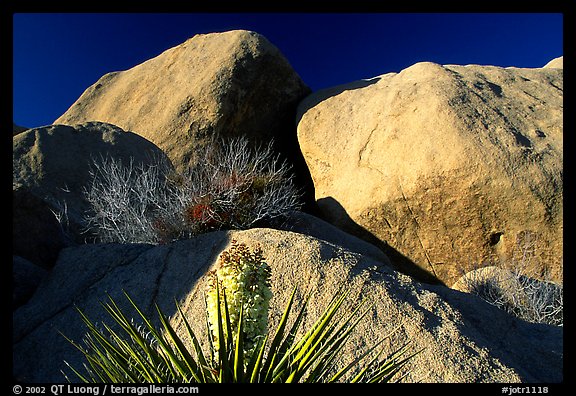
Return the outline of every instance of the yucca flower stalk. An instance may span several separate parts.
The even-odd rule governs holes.
[[[220,255],[216,269],[210,272],[207,287],[206,297],[208,320],[215,344],[219,344],[218,321],[218,312],[224,310],[224,300],[226,300],[231,325],[229,328],[225,322],[223,330],[225,338],[230,334],[237,334],[241,312],[243,320],[243,348],[246,356],[250,357],[259,339],[264,338],[267,332],[269,302],[272,295],[270,288],[270,268],[264,259],[260,247],[252,251],[245,245],[232,240],[231,247]]]
[[[179,304],[177,309],[186,330],[182,336],[177,333],[164,313],[156,306],[160,328],[155,327],[151,320],[124,291],[125,296],[142,320],[142,325],[137,325],[133,319],[128,317],[112,298],[102,306],[116,323],[119,330],[107,325],[97,326],[78,308],[81,318],[89,330],[82,345],[66,337],[85,357],[84,372],[66,363],[78,380],[88,383],[214,383],[247,382],[251,383],[324,382],[389,382],[416,353],[406,356],[408,343],[402,346],[384,358],[376,350],[392,333],[385,336],[350,362],[341,362],[341,352],[356,326],[370,310],[361,302],[353,312],[340,314],[340,310],[349,293],[338,290],[323,313],[307,332],[297,339],[310,297],[305,299],[292,324],[288,325],[297,290],[294,289],[273,335],[267,331],[261,316],[268,304],[260,302],[256,305],[241,298],[232,306],[228,297],[235,289],[226,281],[215,279],[210,293],[214,299],[206,313],[209,350],[206,354]],[[243,283],[251,285],[256,284],[263,288],[269,281],[270,269],[265,263],[259,250],[251,252],[242,245],[234,244],[228,254],[223,256],[222,273],[237,279],[243,277],[230,268],[230,260],[241,257],[242,266],[255,267],[257,281]],[[183,335],[187,337],[192,350],[188,349]],[[222,283],[229,290],[219,288]]]

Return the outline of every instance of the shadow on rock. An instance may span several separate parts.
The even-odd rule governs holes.
[[[323,218],[346,232],[351,234],[377,247],[385,253],[392,263],[395,269],[425,283],[445,285],[431,273],[420,267],[408,257],[385,242],[381,240],[375,235],[365,228],[354,221],[348,214],[344,208],[337,200],[332,197],[318,199],[318,206],[323,214]]]
[[[375,77],[373,78],[360,80],[320,90],[308,96],[302,101],[298,107],[297,123],[299,123],[303,115],[307,110],[316,106],[321,102],[330,98],[338,95],[345,91],[360,89],[377,83],[380,79],[380,77]]]
[[[60,370],[75,378],[65,366],[64,361],[76,368],[81,368],[85,358],[61,334],[80,344],[87,331],[77,310],[81,309],[93,323],[110,325],[112,329],[120,330],[100,304],[113,299],[126,315],[140,321],[140,316],[130,305],[123,293],[126,292],[152,321],[156,328],[160,325],[155,305],[168,317],[178,317],[176,302],[181,303],[188,296],[229,243],[228,232],[219,231],[165,245],[133,244],[88,244],[61,250],[57,263],[29,301],[13,313],[13,375],[20,382],[61,382],[65,379]],[[203,301],[202,288],[192,297]],[[202,317],[189,319],[204,321]],[[46,346],[38,349],[37,344]]]

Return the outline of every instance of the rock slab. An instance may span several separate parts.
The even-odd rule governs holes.
[[[13,376],[18,380],[38,383],[63,381],[64,359],[75,367],[81,367],[81,356],[58,331],[79,342],[86,331],[75,308],[81,308],[93,321],[111,323],[98,302],[107,300],[107,293],[123,307],[127,306],[121,290],[126,291],[148,315],[152,315],[154,302],[169,316],[180,335],[185,332],[181,319],[176,315],[174,300],[178,301],[201,340],[205,341],[204,275],[211,269],[220,253],[229,246],[232,238],[253,248],[260,246],[272,270],[272,298],[269,319],[271,328],[276,325],[293,289],[297,288],[297,307],[307,292],[311,292],[311,304],[304,321],[304,329],[308,329],[343,284],[351,293],[348,308],[364,298],[375,305],[360,323],[351,341],[342,352],[343,359],[352,359],[381,337],[396,329],[389,342],[383,343],[387,352],[410,340],[411,351],[422,350],[406,368],[406,382],[558,382],[562,380],[562,328],[523,322],[472,296],[444,287],[421,284],[374,259],[319,239],[294,232],[265,229],[254,229],[245,231],[215,232],[167,245],[121,244],[86,245],[63,249],[57,264],[29,302],[14,313],[13,340]]]
[[[108,73],[87,89],[80,97],[55,123],[74,124],[93,120],[111,123],[141,135],[161,148],[178,168],[202,160],[195,157],[195,150],[215,137],[228,137],[247,136],[251,142],[267,143],[273,138],[281,151],[297,150],[294,119],[298,102],[310,91],[277,48],[259,33],[242,30],[235,30],[221,33],[199,34],[151,59],[128,70]]]
[[[316,200],[324,217],[337,226],[376,242],[402,270],[427,281],[439,280],[449,286],[472,268],[490,263],[511,263],[529,260],[533,277],[546,272],[555,281],[562,282],[563,243],[563,70],[557,67],[558,61],[551,66],[533,69],[470,65],[440,65],[428,62],[418,63],[402,71],[319,91],[306,98],[299,106],[298,140],[314,182]]]

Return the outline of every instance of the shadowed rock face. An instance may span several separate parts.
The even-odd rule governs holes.
[[[152,163],[166,157],[155,145],[140,136],[109,124],[97,122],[90,122],[74,126],[56,125],[39,128],[30,129],[13,137],[13,254],[19,255],[44,268],[50,268],[54,263],[60,249],[67,244],[67,238],[52,212],[66,212],[70,227],[68,236],[79,241],[87,236],[81,235],[83,214],[89,208],[83,196],[83,190],[90,182],[90,169],[92,161],[101,157],[111,156],[127,164],[132,160],[135,165]]]
[[[21,256],[38,266],[46,269],[52,267],[56,261],[59,251],[66,246],[66,240],[59,223],[51,210],[50,203],[37,196],[24,186],[18,186],[13,189],[12,204],[12,226],[13,254]]]
[[[19,256],[13,256],[12,268],[12,307],[14,309],[26,303],[42,280],[47,274],[46,270]]]
[[[298,102],[310,92],[282,54],[265,38],[257,33],[241,30],[220,33],[200,34],[131,69],[107,74],[85,91],[82,95],[55,123],[72,124],[93,120],[108,122],[139,134],[154,143],[164,151],[177,167],[196,161],[194,154],[195,148],[204,144],[212,137],[246,136],[252,141],[268,143],[272,138],[277,141],[280,151],[287,153],[291,150],[297,150],[294,119]]]
[[[390,341],[383,344],[387,352],[410,340],[410,351],[422,350],[407,367],[406,382],[557,382],[562,380],[562,328],[528,323],[512,317],[477,298],[445,287],[422,284],[393,270],[382,262],[357,252],[366,248],[330,229],[326,224],[307,218],[299,226],[324,230],[329,239],[338,238],[355,246],[355,252],[320,239],[293,232],[268,229],[209,233],[187,240],[165,245],[115,244],[86,245],[63,249],[57,264],[29,302],[14,313],[13,340],[14,378],[34,382],[62,382],[63,360],[81,368],[81,354],[59,334],[58,329],[73,340],[80,341],[86,331],[75,308],[80,307],[93,321],[111,323],[99,303],[109,295],[124,308],[128,305],[121,291],[126,291],[148,315],[153,315],[155,302],[169,316],[180,335],[187,331],[175,311],[174,298],[178,301],[201,340],[205,343],[204,275],[211,269],[220,253],[229,246],[232,238],[253,248],[259,245],[272,270],[271,282],[273,294],[269,315],[271,329],[275,327],[292,291],[297,287],[296,307],[302,303],[304,293],[311,292],[311,304],[302,329],[308,329],[343,285],[351,294],[347,309],[363,299],[375,305],[360,323],[350,343],[341,351],[344,360],[351,360],[380,338],[397,328]],[[128,310],[128,314],[137,319],[136,313]]]
[[[16,125],[17,124],[13,123],[13,136],[17,135],[18,134],[27,130],[28,128]]]
[[[444,65],[422,62],[397,73],[385,74],[369,80],[336,87],[314,93],[300,103],[298,115],[298,140],[314,182],[316,199],[324,217],[334,224],[348,230],[360,229],[379,241],[383,250],[392,249],[408,263],[402,269],[409,273],[425,271],[427,276],[450,285],[464,272],[489,262],[529,260],[535,276],[547,269],[556,281],[562,280],[563,182],[563,70],[554,65],[539,69],[526,69],[471,65],[466,66]]]

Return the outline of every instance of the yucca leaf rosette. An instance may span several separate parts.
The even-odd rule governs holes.
[[[88,383],[241,383],[336,382],[389,382],[418,351],[406,356],[408,342],[381,359],[381,345],[393,332],[377,340],[349,362],[340,362],[344,346],[361,319],[372,312],[372,307],[363,307],[365,300],[361,300],[350,313],[338,314],[350,292],[344,285],[335,293],[325,310],[304,334],[297,339],[311,295],[305,296],[292,323],[288,325],[297,292],[294,288],[275,331],[269,334],[267,321],[270,297],[270,268],[264,259],[260,248],[253,250],[233,240],[230,248],[221,254],[215,269],[209,273],[206,292],[207,311],[205,324],[208,336],[209,351],[204,351],[183,308],[176,302],[177,311],[185,329],[183,333],[171,325],[172,320],[156,305],[156,311],[161,327],[155,326],[152,317],[142,309],[123,291],[130,305],[142,321],[140,325],[127,315],[111,297],[102,305],[118,326],[118,330],[105,324],[101,326],[92,321],[78,308],[82,320],[88,329],[83,345],[63,335],[86,359],[83,371],[65,363],[78,380]]]
[[[219,345],[218,318],[218,301],[220,301],[220,313],[225,312],[225,302],[227,303],[227,307],[231,329],[227,329],[226,320],[223,324],[225,338],[230,334],[235,335],[238,330],[241,308],[243,321],[243,347],[246,357],[250,357],[259,339],[267,335],[269,302],[272,295],[270,288],[270,279],[271,271],[263,256],[260,247],[252,250],[242,243],[232,240],[231,247],[220,255],[216,269],[210,272],[207,284],[206,296],[208,320],[214,342],[213,345]]]

